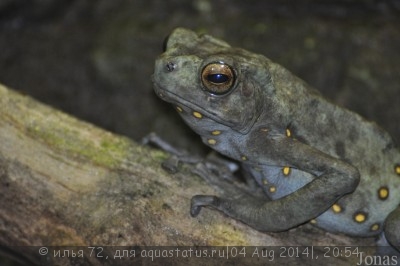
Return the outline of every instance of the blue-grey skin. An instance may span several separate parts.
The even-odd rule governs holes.
[[[153,78],[156,94],[164,100],[173,104],[187,124],[200,135],[204,143],[220,153],[240,162],[245,167],[272,200],[261,201],[246,195],[235,200],[205,195],[197,195],[192,198],[191,214],[195,217],[203,206],[212,207],[261,231],[282,231],[310,221],[325,230],[359,236],[372,236],[384,232],[391,245],[400,246],[400,153],[389,135],[375,124],[346,109],[337,106],[326,100],[314,89],[282,67],[263,56],[230,46],[225,42],[207,35],[199,36],[190,30],[178,28],[170,35],[166,44],[166,51],[157,59]],[[221,75],[213,72],[209,75],[202,75],[210,63],[228,66],[233,75]]]

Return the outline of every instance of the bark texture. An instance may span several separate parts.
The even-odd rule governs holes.
[[[195,194],[217,194],[202,179],[190,173],[190,166],[184,164],[178,174],[169,174],[160,167],[161,162],[169,156],[163,152],[139,145],[124,137],[111,133],[79,120],[0,85],[0,244],[7,253],[33,264],[54,265],[73,265],[77,257],[54,257],[54,252],[42,257],[38,254],[39,247],[62,246],[68,247],[111,246],[139,247],[144,246],[234,246],[329,245],[367,245],[373,243],[368,240],[357,240],[325,233],[308,225],[281,234],[267,234],[258,232],[215,211],[204,209],[198,217],[192,219],[189,214],[190,198]],[[85,265],[115,265],[127,262],[88,256],[84,257]],[[260,263],[267,262],[261,258]],[[298,260],[299,265],[305,261]]]

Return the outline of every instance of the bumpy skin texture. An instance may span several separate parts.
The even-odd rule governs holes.
[[[193,196],[191,213],[196,216],[201,208],[206,206],[215,208],[261,231],[282,231],[309,221],[329,231],[361,236],[372,236],[384,231],[392,244],[399,245],[399,213],[400,192],[400,154],[389,135],[375,124],[367,121],[355,113],[335,105],[324,99],[321,95],[287,70],[263,56],[233,47],[222,41],[207,35],[199,36],[190,30],[178,28],[170,35],[166,44],[166,51],[157,59],[153,78],[155,90],[159,97],[173,104],[186,123],[201,136],[204,143],[219,152],[239,162],[248,170],[270,199],[262,202],[246,194],[235,200],[203,195]],[[212,64],[228,66],[231,73],[229,86],[226,76],[213,72],[204,74],[208,65]],[[210,83],[215,87],[225,85],[229,88],[210,92]]]

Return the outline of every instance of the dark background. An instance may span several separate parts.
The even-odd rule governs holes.
[[[114,132],[127,136],[137,141],[150,132],[155,131],[176,145],[196,152],[202,150],[199,138],[190,133],[173,109],[154,95],[150,78],[153,70],[154,59],[161,53],[163,40],[174,27],[183,26],[199,32],[212,34],[227,41],[231,44],[262,54],[281,64],[318,89],[328,98],[340,105],[355,111],[367,118],[375,121],[388,131],[399,144],[400,136],[400,0],[336,0],[257,1],[225,0],[218,1],[206,0],[180,1],[148,0],[0,0],[0,82],[12,88],[82,119]]]

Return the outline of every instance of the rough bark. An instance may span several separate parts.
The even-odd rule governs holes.
[[[160,151],[139,145],[125,137],[111,133],[79,120],[0,85],[0,246],[4,246],[7,253],[34,264],[53,265],[72,265],[76,257],[54,257],[54,251],[45,256],[37,254],[40,247],[61,246],[76,247],[99,246],[215,246],[234,246],[331,245],[353,245],[371,243],[364,240],[354,241],[346,237],[325,233],[308,225],[281,234],[267,234],[258,232],[215,211],[204,209],[198,217],[192,219],[189,214],[190,197],[195,194],[216,194],[201,178],[190,173],[190,166],[184,165],[177,174],[168,174],[159,166],[168,155]],[[127,261],[104,260],[85,254],[85,265],[115,264]],[[109,252],[110,257],[116,253]],[[297,260],[301,264],[305,261]]]

